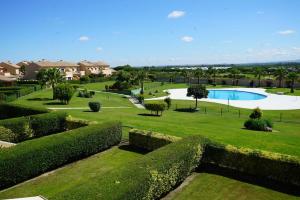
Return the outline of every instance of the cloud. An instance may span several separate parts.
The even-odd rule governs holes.
[[[286,30],[278,31],[278,34],[283,35],[290,35],[295,33],[297,31],[290,29],[288,30]]]
[[[78,40],[81,41],[88,41],[89,39],[89,37],[87,36],[81,36],[81,38],[80,36]]]
[[[191,42],[195,39],[193,37],[189,36],[183,36],[181,39],[182,41],[187,42]]]
[[[103,51],[103,48],[102,47],[98,47],[97,46],[96,51],[99,52]]]
[[[257,11],[256,14],[261,15],[265,14],[265,12],[263,11]]]
[[[185,13],[184,11],[175,10],[173,11],[170,13],[169,12],[168,18],[170,19],[174,19],[182,17],[186,14]]]

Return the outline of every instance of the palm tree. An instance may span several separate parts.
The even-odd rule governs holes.
[[[290,86],[291,88],[290,93],[294,93],[294,89],[295,81],[297,81],[299,79],[299,75],[295,72],[292,72],[288,74],[287,77],[288,80],[291,81],[291,85]]]
[[[196,71],[194,73],[194,77],[197,78],[197,83],[200,84],[200,79],[203,75],[203,70],[200,68],[196,69]]]
[[[36,76],[36,78],[39,82],[39,83],[43,89],[44,85],[45,87],[48,81],[47,75],[47,71],[46,69],[43,69],[39,70],[39,71]]]
[[[266,75],[266,71],[261,67],[258,67],[254,68],[254,75],[258,80],[258,87],[262,86],[261,85],[261,78],[265,76]]]
[[[183,70],[181,73],[181,75],[184,79],[184,82],[185,84],[188,77],[188,73],[187,70]]]
[[[55,86],[59,83],[63,82],[64,80],[64,78],[61,73],[59,69],[55,68],[50,68],[48,69],[47,69],[45,73],[46,73],[47,81],[51,85],[53,92],[53,99],[55,99]]]
[[[207,78],[207,83],[209,83],[211,78],[213,74],[213,67],[210,66],[210,68],[209,66],[205,73],[205,77]]]
[[[218,73],[218,70],[216,68],[212,68],[212,72],[213,80],[214,81],[213,84],[216,85],[216,77]]]
[[[230,71],[230,73],[233,79],[232,81],[233,85],[237,85],[237,81],[239,78],[240,71],[236,68],[232,68]]]
[[[137,77],[138,80],[140,84],[141,88],[140,94],[144,94],[144,82],[148,77],[148,72],[147,72],[144,70],[140,71],[139,70]]]
[[[274,73],[274,75],[279,82],[279,88],[283,87],[282,86],[282,82],[283,80],[286,76],[287,70],[282,67],[278,68]]]

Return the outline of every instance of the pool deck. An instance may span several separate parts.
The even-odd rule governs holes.
[[[262,88],[223,88],[221,89],[219,88],[215,90],[235,90],[256,93],[261,94],[267,96],[266,98],[258,100],[231,100],[211,99],[205,98],[207,99],[201,99],[200,101],[210,102],[224,104],[229,105],[234,107],[252,109],[258,107],[263,110],[291,110],[300,109],[300,96],[296,96],[282,95],[268,93]],[[168,97],[175,100],[194,100],[193,97],[187,97],[187,88],[183,89],[172,89],[166,90],[171,94]],[[145,100],[160,100],[166,98],[166,96],[162,97],[147,99]],[[214,90],[213,88],[209,90]]]

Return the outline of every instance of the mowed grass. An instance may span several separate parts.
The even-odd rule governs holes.
[[[266,188],[259,186],[243,182],[233,179],[218,175],[206,173],[199,173],[188,185],[184,186],[180,192],[174,193],[171,199],[174,200],[200,200],[198,199],[207,200],[233,200],[231,199],[240,200],[295,200],[300,198],[295,196],[294,196],[283,193]]]
[[[272,119],[276,123],[274,127],[275,131],[271,133],[246,130],[243,128],[243,124],[252,110],[229,107],[229,112],[227,106],[219,104],[200,102],[200,112],[192,113],[178,112],[173,110],[177,107],[187,107],[194,106],[194,101],[174,101],[171,109],[163,113],[163,116],[160,117],[144,115],[150,113],[149,111],[135,108],[128,100],[120,95],[115,94],[99,93],[93,98],[89,99],[74,97],[71,101],[69,105],[48,105],[43,101],[33,101],[28,99],[35,98],[51,98],[52,94],[51,90],[43,90],[23,97],[16,101],[16,103],[26,105],[33,105],[45,107],[87,107],[87,103],[90,101],[100,100],[103,107],[111,107],[128,106],[131,108],[110,108],[102,109],[100,113],[85,112],[89,109],[77,110],[65,110],[71,115],[76,118],[101,122],[113,120],[117,120],[122,122],[124,126],[161,132],[167,134],[183,137],[190,135],[201,135],[220,142],[237,146],[270,151],[298,156],[300,157],[300,110],[284,111],[264,111],[264,117]],[[283,122],[279,122],[281,114]],[[239,117],[239,110],[242,115]],[[103,87],[106,83],[101,83]],[[203,110],[206,109],[206,114]],[[51,99],[49,103],[53,102]]]
[[[270,88],[266,90],[266,92],[273,93],[283,92],[285,95],[300,96],[300,89],[295,89],[293,94],[292,92],[291,94],[290,89],[290,88]]]
[[[29,181],[19,184],[11,188],[4,190],[0,191],[0,199],[14,198],[23,197],[36,196],[41,195],[49,199],[53,198],[59,193],[75,186],[83,184],[91,179],[100,178],[105,174],[115,171],[126,163],[131,162],[138,158],[142,157],[143,155],[135,152],[121,149],[118,147],[114,147],[104,152],[99,153],[90,157],[77,162],[75,162],[59,169],[45,174]],[[95,188],[91,188],[92,190],[97,189]]]

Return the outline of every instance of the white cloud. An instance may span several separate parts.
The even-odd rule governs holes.
[[[283,35],[290,35],[295,33],[297,31],[290,29],[286,30],[278,31],[278,34]]]
[[[80,36],[78,40],[81,41],[88,41],[89,39],[89,37],[87,36],[81,36],[81,38]]]
[[[96,51],[100,52],[104,50],[103,49],[102,47],[98,47],[97,46]]]
[[[191,42],[195,39],[193,37],[189,36],[183,36],[181,39],[182,41],[187,42]]]
[[[300,51],[300,47],[293,47],[292,49],[296,51]]]
[[[176,10],[172,11],[170,14],[169,12],[168,18],[173,19],[179,18],[184,16],[185,14],[185,12],[183,11]]]
[[[262,15],[266,12],[262,11],[257,11],[256,14],[261,15]]]

